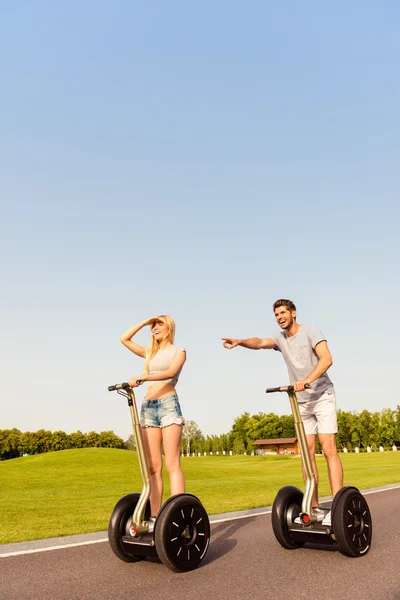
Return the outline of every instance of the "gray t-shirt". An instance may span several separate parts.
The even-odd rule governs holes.
[[[303,381],[311,372],[315,367],[319,360],[315,350],[318,343],[327,340],[320,330],[314,325],[301,325],[299,331],[293,336],[288,336],[285,331],[281,331],[276,335],[272,337],[275,343],[274,349],[281,352],[287,365],[291,385],[292,384],[299,381]],[[326,372],[325,373],[312,383],[310,388],[302,392],[296,394],[298,402],[302,403],[319,398],[323,392],[330,388],[334,387]]]
[[[155,374],[155,373],[168,370],[171,366],[175,357],[178,352],[186,352],[185,348],[180,346],[170,345],[165,349],[159,350],[149,362],[149,374]],[[160,383],[169,384],[173,387],[176,387],[182,369],[180,369],[173,378],[165,380],[149,381],[149,385],[160,384]]]

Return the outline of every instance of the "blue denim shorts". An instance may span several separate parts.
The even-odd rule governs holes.
[[[184,421],[178,397],[175,393],[157,400],[149,400],[145,398],[142,404],[141,408],[140,423],[142,427],[157,427],[162,428],[174,424],[183,425]]]

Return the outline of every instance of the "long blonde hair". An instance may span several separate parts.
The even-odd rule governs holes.
[[[167,334],[162,341],[168,341],[172,344],[174,343],[175,333],[175,322],[170,316],[166,315],[159,315],[152,325],[152,331],[158,322],[160,322],[167,326],[168,330]],[[146,351],[146,358],[143,372],[144,376],[149,374],[149,363],[159,350],[160,344],[152,334],[152,336],[149,347]]]

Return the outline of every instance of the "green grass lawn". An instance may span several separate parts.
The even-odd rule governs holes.
[[[136,453],[124,450],[97,448],[75,449],[26,457],[0,462],[0,494],[1,520],[0,543],[7,543],[105,530],[112,510],[119,498],[128,493],[141,490]],[[210,515],[224,512],[271,505],[279,488],[291,484],[302,487],[300,458],[271,456],[267,457],[235,456],[203,456],[199,457],[186,457],[182,459],[187,491],[199,496]],[[359,489],[400,482],[400,452],[383,452],[385,453],[342,454],[346,485],[356,485]],[[322,456],[317,458],[320,469],[320,496],[329,495],[325,460]],[[165,497],[169,495],[168,477],[166,477]]]

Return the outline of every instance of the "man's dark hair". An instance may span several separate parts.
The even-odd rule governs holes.
[[[275,310],[279,307],[283,306],[289,310],[290,311],[296,311],[296,307],[294,303],[291,300],[287,299],[278,299],[273,305],[273,310],[275,313]]]

